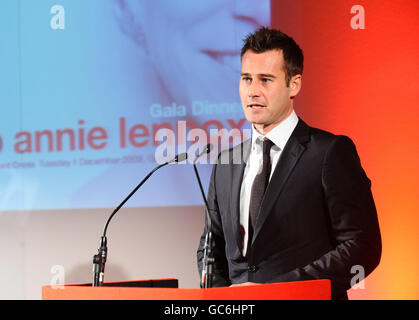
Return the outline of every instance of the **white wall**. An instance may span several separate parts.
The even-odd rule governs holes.
[[[51,266],[58,265],[64,266],[65,276],[65,283],[83,283],[92,281],[92,259],[98,248],[104,225],[113,209],[90,209],[88,210],[72,210],[37,212],[0,212],[0,299],[41,299],[41,286],[50,284],[54,275],[51,271]],[[113,219],[107,231],[108,247],[108,258],[105,271],[105,281],[116,281],[173,277],[179,279],[179,288],[199,288],[199,278],[196,265],[196,251],[204,222],[204,207],[189,207],[127,208],[121,209]]]

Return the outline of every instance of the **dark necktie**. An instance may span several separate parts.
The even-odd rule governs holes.
[[[257,219],[260,209],[264,194],[268,184],[271,171],[271,167],[270,152],[273,142],[268,139],[264,138],[263,143],[263,163],[261,172],[257,174],[253,182],[251,192],[249,210],[249,227],[248,248],[247,252],[249,252],[250,245],[252,241],[253,233],[255,229]]]

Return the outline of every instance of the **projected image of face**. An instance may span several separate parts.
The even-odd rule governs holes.
[[[152,1],[140,1],[118,0],[117,2],[124,24],[124,31],[146,51],[154,66],[162,90],[168,94],[172,100],[178,103],[187,104],[194,100],[209,100],[213,102],[229,102],[238,100],[237,85],[240,75],[240,49],[242,45],[242,40],[246,35],[262,25],[266,26],[270,25],[270,0],[257,1],[249,0],[208,0],[202,1],[190,0],[176,1],[172,0]]]
[[[62,3],[65,29],[51,29],[47,19],[56,19],[55,12],[48,15],[50,7],[41,6],[35,1],[23,1],[19,7],[12,1],[0,1],[0,24],[4,21],[9,28],[0,29],[2,36],[10,45],[6,51],[0,49],[0,82],[6,89],[0,96],[0,105],[5,106],[6,112],[0,119],[0,185],[0,207],[12,210],[112,207],[127,195],[127,191],[160,160],[158,152],[168,145],[177,147],[160,153],[167,156],[184,148],[186,152],[196,139],[190,132],[197,128],[202,137],[198,146],[204,146],[211,137],[211,129],[242,130],[248,126],[243,113],[237,88],[240,78],[240,51],[245,37],[261,26],[270,26],[270,0],[138,0],[88,1],[78,0]],[[130,201],[129,206],[192,205],[200,204],[199,197],[189,193],[180,196],[174,192],[180,179],[193,179],[188,166],[178,166],[168,174],[154,177],[153,183]],[[164,134],[158,135],[161,129],[168,134],[173,133],[176,138],[175,143],[166,143]],[[204,184],[210,175],[210,166],[202,174]],[[166,191],[156,187],[164,184]],[[218,142],[218,132],[214,136]]]

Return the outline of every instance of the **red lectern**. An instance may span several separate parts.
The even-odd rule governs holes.
[[[89,284],[54,286],[42,286],[42,299],[45,300],[331,300],[331,287],[330,280],[315,280],[246,286],[230,287],[224,287],[205,289],[181,289],[177,288],[177,279],[164,279],[160,280],[151,280],[105,283],[104,287],[93,287]]]

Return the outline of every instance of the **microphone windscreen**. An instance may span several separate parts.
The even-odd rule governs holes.
[[[214,146],[212,146],[214,145],[210,143],[208,144],[207,144],[206,148],[206,152],[207,154],[211,152]]]

